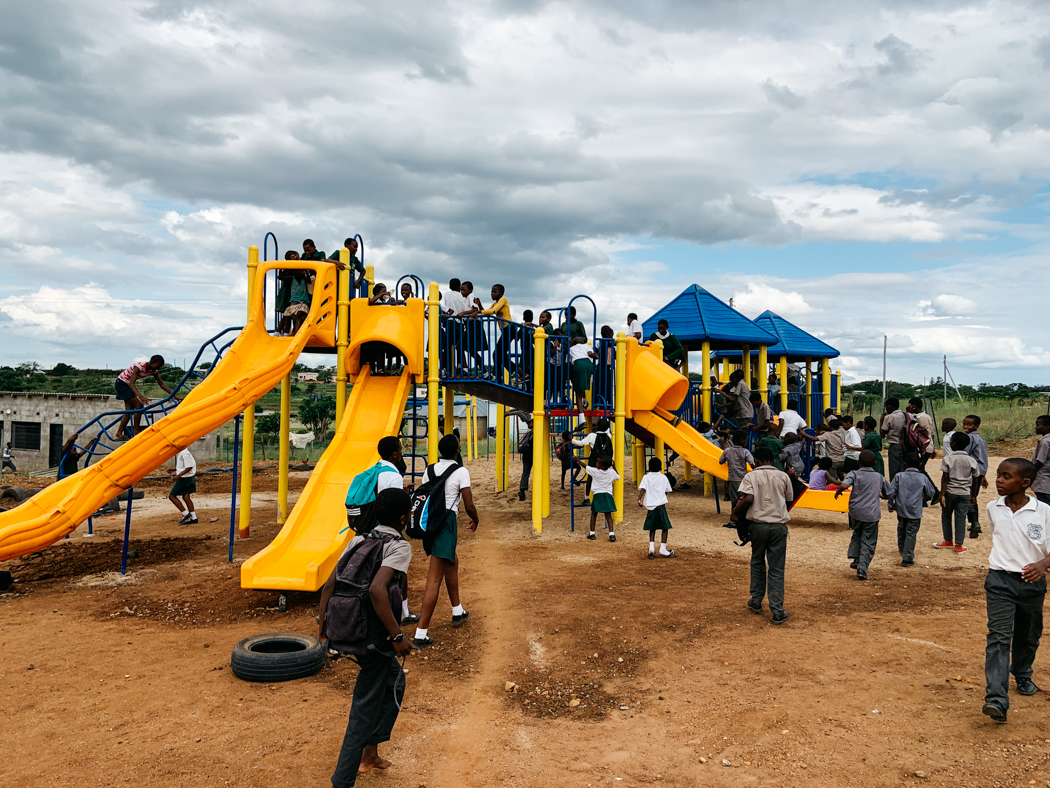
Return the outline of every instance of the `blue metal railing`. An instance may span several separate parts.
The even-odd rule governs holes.
[[[485,382],[510,391],[532,395],[533,328],[490,315],[461,318],[442,317],[440,322],[439,353],[443,381],[450,383],[468,383]]]
[[[181,401],[180,392],[188,393],[194,383],[204,379],[217,365],[225,352],[232,344],[243,327],[232,327],[224,330],[204,343],[198,351],[191,365],[169,395],[143,408],[130,410],[108,411],[96,417],[76,431],[81,435],[91,434],[90,439],[84,444],[73,443],[62,457],[59,465],[58,478],[63,478],[62,465],[72,450],[77,449],[87,458],[83,467],[89,466],[93,458],[111,453],[125,441],[117,440],[114,432],[124,417],[128,416],[126,431],[133,435],[134,416],[141,413],[142,429],[147,428],[176,408]],[[201,358],[210,348],[215,353],[207,370],[200,369]],[[222,341],[229,333],[235,333],[235,337]]]

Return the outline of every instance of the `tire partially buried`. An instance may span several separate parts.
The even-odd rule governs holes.
[[[314,636],[297,633],[271,633],[247,638],[237,643],[233,649],[231,657],[231,667],[235,675],[243,680],[262,682],[277,682],[298,679],[313,675],[323,667],[326,661],[326,655],[320,641]]]

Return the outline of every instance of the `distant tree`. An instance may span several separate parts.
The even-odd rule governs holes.
[[[335,418],[336,405],[335,398],[330,396],[326,396],[315,399],[305,399],[299,404],[298,414],[299,420],[313,431],[318,440],[323,440],[331,424]]]
[[[306,383],[305,390],[308,395],[312,394],[315,392],[317,385],[315,381],[310,381]]]
[[[262,448],[262,459],[266,461],[266,451],[265,453],[267,439],[275,442],[279,439],[280,425],[280,414],[276,413],[269,413],[256,419],[255,431],[259,437]]]
[[[333,378],[333,374],[331,370],[324,367],[320,367],[318,373],[318,381],[322,383],[330,383]]]
[[[206,361],[199,364],[197,368],[202,371],[206,371],[212,368],[213,364]]]
[[[68,364],[67,364],[61,362],[56,364],[52,370],[50,370],[49,375],[56,377],[64,377],[72,375],[77,372],[76,368]]]
[[[17,370],[25,376],[38,373],[41,369],[41,365],[36,362],[24,362],[16,366]]]
[[[0,390],[20,392],[24,390],[24,375],[15,369],[8,366],[2,366],[0,369]]]

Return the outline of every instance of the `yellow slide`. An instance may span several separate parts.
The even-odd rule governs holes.
[[[700,470],[723,480],[728,479],[728,467],[724,464],[719,464],[719,458],[723,450],[709,441],[684,421],[674,425],[654,412],[633,411],[631,417],[636,424],[663,441],[669,447],[679,454],[682,458]]]
[[[115,451],[81,471],[53,484],[12,510],[0,514],[0,561],[15,558],[42,549],[70,533],[101,507],[201,437],[225,424],[273,388],[291,370],[307,341],[310,332],[303,330],[296,337],[269,337],[260,321],[255,321],[244,329],[213,371],[189,393],[174,411],[141,432]]]
[[[272,543],[242,565],[241,584],[243,588],[314,591],[324,584],[353,533],[346,529],[345,498],[354,477],[378,461],[377,444],[381,437],[398,434],[405,406],[412,386],[411,375],[407,369],[398,377],[371,377],[368,367],[363,367],[354,385],[338,431],[316,467],[282,530]]]

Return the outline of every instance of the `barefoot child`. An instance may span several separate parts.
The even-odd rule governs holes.
[[[1046,593],[1045,575],[1050,565],[1050,506],[1024,493],[1036,474],[1033,464],[1026,459],[1012,458],[1000,462],[996,476],[996,490],[1000,497],[988,503],[986,509],[992,535],[992,548],[988,559],[989,569],[985,583],[988,629],[985,664],[987,690],[982,712],[998,723],[1007,723],[1009,674],[1014,673],[1018,693],[1026,696],[1035,694],[1039,689],[1032,680],[1033,666],[1042,630],[1043,605]]]
[[[413,649],[400,628],[396,611],[392,609],[388,589],[391,584],[399,580],[403,589],[412,554],[412,547],[401,535],[410,514],[409,495],[401,489],[386,489],[376,499],[376,518],[379,524],[368,536],[358,535],[350,541],[346,551],[357,549],[367,538],[383,539],[381,564],[369,587],[369,600],[388,637],[374,649],[355,658],[360,667],[354,687],[349,719],[331,783],[334,788],[349,788],[355,785],[358,775],[374,768],[387,769],[392,763],[378,755],[378,745],[389,741],[401,707],[405,690],[404,672],[398,658],[404,659]],[[338,565],[323,588],[319,607],[320,639],[327,638],[328,606],[335,590]]]
[[[914,555],[917,536],[920,527],[923,507],[937,496],[937,491],[932,482],[922,469],[922,457],[914,452],[909,452],[904,457],[905,470],[897,475],[890,484],[889,497],[889,511],[896,511],[898,518],[897,534],[898,538],[898,549],[901,556],[901,566],[914,566]]]
[[[196,463],[189,449],[183,449],[176,457],[176,468],[168,470],[169,475],[173,475],[174,483],[169,493],[169,499],[183,516],[179,521],[179,525],[196,524],[198,521],[191,495],[196,492]],[[179,500],[179,495],[184,500],[185,506]]]
[[[847,556],[852,561],[850,567],[856,569],[858,579],[867,581],[869,566],[877,546],[879,521],[881,516],[880,498],[888,497],[889,487],[884,477],[874,469],[875,459],[871,450],[863,450],[860,455],[860,469],[848,473],[835,493],[835,500],[846,490],[851,490],[849,502],[850,525],[853,531]]]
[[[672,558],[676,557],[675,551],[667,549],[669,531],[672,527],[666,512],[667,494],[673,490],[663,470],[659,458],[654,457],[649,460],[648,470],[638,487],[639,493],[638,502],[639,506],[648,510],[643,529],[649,532],[649,544],[648,559],[655,559],[655,535],[657,530],[662,531],[660,553],[662,557]]]
[[[585,465],[583,469],[592,482],[593,497],[591,505],[590,530],[587,539],[596,540],[595,531],[597,516],[600,512],[604,514],[610,542],[616,542],[612,515],[616,510],[615,500],[613,496],[613,487],[615,480],[620,478],[616,470],[611,467],[611,458],[607,456],[599,456],[596,461],[596,465]]]

